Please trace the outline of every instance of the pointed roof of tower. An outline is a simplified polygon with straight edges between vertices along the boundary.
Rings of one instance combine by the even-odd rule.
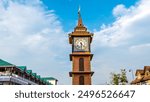
[[[80,11],[80,7],[79,5],[78,14],[78,25],[76,26],[81,27],[83,27],[84,26],[82,22],[82,19]]]

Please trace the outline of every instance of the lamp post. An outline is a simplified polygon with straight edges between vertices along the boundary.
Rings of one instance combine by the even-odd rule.
[[[129,73],[130,71],[132,75],[132,79],[134,80],[134,74],[132,69],[129,69]]]

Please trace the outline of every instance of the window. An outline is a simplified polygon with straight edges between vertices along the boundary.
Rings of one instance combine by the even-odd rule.
[[[84,60],[85,59],[81,58],[79,60],[79,71],[84,71]]]
[[[18,75],[18,72],[16,70],[15,74]]]
[[[4,68],[0,68],[0,72],[4,72],[6,70]]]
[[[79,79],[79,85],[84,85],[84,76],[80,76]]]

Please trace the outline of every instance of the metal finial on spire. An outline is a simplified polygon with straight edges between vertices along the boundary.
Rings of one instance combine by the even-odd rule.
[[[78,14],[80,11],[80,7],[79,5]]]
[[[81,19],[80,9],[80,5],[79,7],[78,12],[78,18]]]

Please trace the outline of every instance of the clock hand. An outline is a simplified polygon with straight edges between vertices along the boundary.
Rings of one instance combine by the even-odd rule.
[[[80,42],[81,48],[81,50],[83,45],[82,42]]]

